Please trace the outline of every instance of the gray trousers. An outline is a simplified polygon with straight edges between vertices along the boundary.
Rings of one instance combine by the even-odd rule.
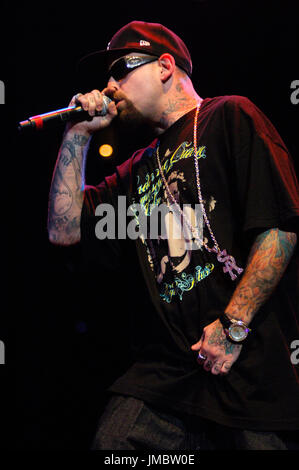
[[[267,432],[244,430],[227,427],[198,418],[188,420],[170,415],[153,408],[139,399],[115,394],[110,400],[100,420],[91,450],[134,450],[145,451],[154,450],[158,451],[173,450],[193,451],[198,450],[299,450],[298,435],[293,432]]]

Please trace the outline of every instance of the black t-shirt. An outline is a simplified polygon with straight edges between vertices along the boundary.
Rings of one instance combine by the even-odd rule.
[[[299,338],[298,257],[296,252],[282,280],[272,296],[260,309],[251,323],[253,333],[227,376],[217,376],[205,371],[196,363],[196,355],[189,347],[200,339],[203,328],[217,318],[218,312],[225,309],[233,293],[239,278],[233,281],[215,255],[202,247],[198,250],[178,236],[175,241],[160,235],[149,239],[148,226],[143,225],[136,241],[127,240],[128,246],[134,244],[145,284],[148,297],[147,308],[143,308],[137,284],[131,284],[130,289],[133,342],[136,360],[126,373],[110,387],[111,391],[134,396],[155,405],[171,411],[209,419],[219,423],[241,428],[270,430],[299,429],[299,395],[298,354],[292,349]],[[234,257],[238,266],[244,268],[250,247],[257,232],[276,227],[294,230],[299,212],[298,184],[287,149],[273,126],[260,110],[245,97],[235,95],[204,99],[199,114],[197,158],[204,206],[213,233],[221,249]],[[86,187],[81,222],[82,244],[105,265],[116,265],[122,248],[118,240],[99,241],[97,227],[100,218],[94,214],[99,203],[110,203],[117,209],[120,196],[126,196],[126,204],[141,209],[149,218],[154,208],[169,201],[157,164],[156,152],[158,147],[164,174],[174,198],[182,208],[188,205],[186,214],[190,219],[198,202],[198,192],[195,175],[193,139],[194,109],[178,120],[147,148],[137,152],[97,187]],[[205,222],[202,235],[210,248],[214,244]],[[136,230],[140,229],[140,213],[135,212],[134,222]],[[124,268],[129,278],[132,267],[129,263]]]

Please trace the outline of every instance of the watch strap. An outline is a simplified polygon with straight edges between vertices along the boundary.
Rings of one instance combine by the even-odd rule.
[[[228,329],[232,323],[228,316],[227,316],[225,312],[222,312],[219,317],[220,322],[221,322],[224,329]]]

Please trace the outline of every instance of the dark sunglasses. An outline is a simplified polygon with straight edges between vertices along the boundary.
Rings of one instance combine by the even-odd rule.
[[[109,68],[108,73],[109,77],[113,77],[117,81],[122,79],[129,73],[133,70],[141,66],[158,60],[158,57],[154,56],[147,56],[143,57],[137,56],[126,56],[119,59]]]

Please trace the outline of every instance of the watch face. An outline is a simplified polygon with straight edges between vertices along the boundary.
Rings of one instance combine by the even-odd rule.
[[[248,331],[243,325],[237,324],[233,324],[235,325],[231,325],[229,329],[229,336],[230,336],[232,340],[237,342],[242,341],[247,337]]]

